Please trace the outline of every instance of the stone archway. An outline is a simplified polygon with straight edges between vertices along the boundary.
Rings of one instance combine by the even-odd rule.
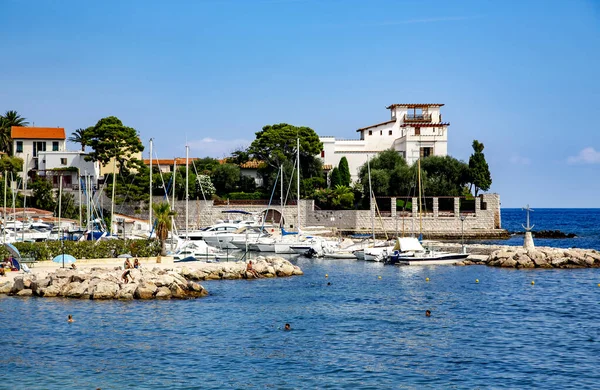
[[[279,210],[273,209],[266,209],[261,212],[261,216],[263,220],[267,223],[275,224],[280,226],[284,224],[285,220],[285,219]]]

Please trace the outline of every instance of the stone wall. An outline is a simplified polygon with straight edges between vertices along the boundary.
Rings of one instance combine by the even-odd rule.
[[[464,237],[487,237],[506,236],[506,231],[501,228],[500,207],[500,199],[498,194],[483,194],[475,199],[475,209],[468,212],[460,212],[460,198],[454,198],[454,212],[440,212],[437,198],[433,198],[433,210],[420,217],[418,211],[416,198],[412,198],[413,210],[405,213],[396,212],[396,198],[390,198],[391,206],[391,216],[379,216],[371,210],[319,210],[315,208],[314,200],[300,200],[301,226],[321,226],[350,233],[371,233],[373,224],[372,215],[375,215],[374,226],[377,234],[413,233],[417,234],[421,231],[428,237],[460,238],[464,232]],[[214,201],[189,200],[189,229],[195,229],[213,224],[228,217],[224,210],[240,210],[256,213],[265,212],[267,205],[246,205],[242,204],[214,205]],[[283,215],[286,229],[296,229],[298,224],[296,204],[283,207]],[[185,201],[176,201],[176,225],[180,232],[185,229]],[[130,214],[148,218],[147,205],[118,205],[115,210],[133,211],[138,208],[137,214]],[[270,208],[281,212],[281,206],[274,206]],[[464,222],[460,219],[464,215]]]

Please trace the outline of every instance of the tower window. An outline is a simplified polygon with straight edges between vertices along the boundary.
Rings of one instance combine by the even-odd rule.
[[[421,135],[420,131],[420,127],[415,127],[415,135]]]
[[[392,135],[392,130],[389,130],[388,134],[391,135]]]
[[[370,129],[368,134],[369,134],[370,137],[372,135],[372,131]]]

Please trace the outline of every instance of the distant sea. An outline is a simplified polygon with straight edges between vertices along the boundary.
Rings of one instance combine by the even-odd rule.
[[[0,388],[13,389],[190,389],[199,388],[346,389],[472,389],[476,388],[511,389],[531,388],[560,389],[597,388],[600,380],[597,364],[600,353],[600,269],[515,270],[480,266],[457,267],[453,266],[398,267],[360,261],[307,259],[302,257],[291,260],[302,268],[306,275],[289,278],[203,282],[211,295],[203,299],[179,301],[102,301],[8,297],[0,295],[0,321],[3,331],[0,364],[4,372]],[[599,210],[538,210],[531,215],[537,228],[577,233],[579,238],[568,241],[551,240],[555,246],[598,247]],[[522,210],[503,210],[503,225],[514,231],[525,218]],[[68,313],[74,315],[75,323],[66,323]],[[292,331],[283,331],[284,323],[291,323]],[[425,317],[425,310],[432,310],[432,317]]]
[[[564,233],[574,233],[577,237],[569,239],[540,239],[536,238],[534,241],[536,245],[566,248],[574,247],[600,250],[600,209],[545,209],[539,208],[530,213],[530,223],[534,226],[533,230],[534,236],[536,231],[545,230],[559,230]],[[510,232],[525,232],[522,225],[526,225],[526,213],[523,209],[507,208],[501,209],[502,227]],[[523,245],[523,235],[514,235],[509,240],[485,241],[487,243],[494,243],[510,245]]]

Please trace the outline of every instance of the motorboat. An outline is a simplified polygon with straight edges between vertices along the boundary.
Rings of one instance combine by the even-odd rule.
[[[246,241],[253,242],[262,237],[267,237],[270,235],[261,226],[243,226],[232,232],[227,231],[223,232],[218,232],[213,235],[208,235],[204,237],[204,240],[208,245],[223,249],[230,249],[234,250],[239,249],[245,249],[245,245]],[[234,242],[241,243],[241,245],[234,244]]]
[[[208,245],[203,241],[188,241],[181,246],[173,255],[174,260],[181,260],[189,257],[193,257],[199,260],[204,259],[235,259],[235,256],[231,255],[216,248]]]
[[[411,237],[402,238],[398,238],[396,244],[393,249],[393,253],[388,258],[387,263],[391,264],[406,265],[432,265],[453,264],[468,257],[469,253],[452,253],[430,250],[425,250],[417,238]]]

